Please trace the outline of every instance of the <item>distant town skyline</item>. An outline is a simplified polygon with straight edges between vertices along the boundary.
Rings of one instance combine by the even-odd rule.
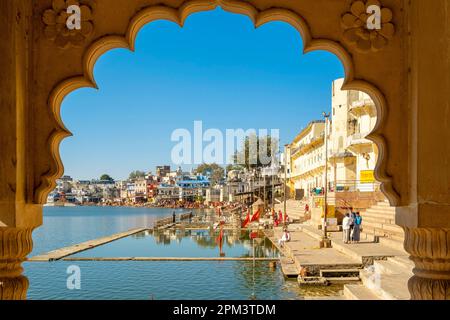
[[[132,170],[153,171],[157,165],[177,166],[171,162],[171,150],[175,143],[171,141],[171,133],[178,128],[192,129],[194,121],[201,120],[207,128],[213,128],[221,130],[241,128],[280,129],[281,145],[290,141],[312,120],[320,119],[322,111],[329,111],[331,107],[331,85],[333,80],[343,76],[343,68],[337,57],[325,52],[314,52],[302,56],[302,39],[293,27],[284,23],[270,23],[255,30],[253,24],[246,16],[227,13],[220,9],[214,11],[195,14],[188,18],[183,28],[166,21],[158,21],[145,26],[139,34],[136,44],[136,53],[121,49],[110,51],[100,58],[95,67],[95,78],[100,90],[80,89],[70,94],[64,101],[61,112],[66,127],[73,133],[73,137],[65,139],[61,145],[61,154],[66,174],[78,179],[92,179],[107,173],[115,179],[125,179]],[[190,170],[192,166],[183,166],[183,170]]]

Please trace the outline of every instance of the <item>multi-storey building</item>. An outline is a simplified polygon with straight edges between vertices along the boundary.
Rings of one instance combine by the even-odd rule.
[[[307,127],[300,132],[294,140],[287,148],[291,158],[290,165],[290,178],[297,197],[308,197],[313,191],[317,191],[324,187],[325,151],[324,141],[325,133],[325,122],[320,120],[309,122]]]
[[[317,195],[322,192],[325,186],[325,168],[326,159],[328,155],[328,190],[332,192],[349,191],[368,192],[377,191],[377,184],[374,177],[374,170],[378,156],[378,152],[375,144],[365,138],[373,129],[377,121],[375,105],[368,95],[358,91],[341,91],[344,79],[338,79],[332,82],[332,108],[328,127],[325,121],[313,121],[304,129],[300,132],[291,144],[287,146],[285,153],[291,157],[288,166],[291,170],[288,183],[292,193],[298,198],[308,198],[314,191]],[[328,140],[328,154],[325,153],[325,135]]]
[[[167,176],[170,175],[171,169],[171,167],[166,165],[162,165],[164,166],[157,166],[156,169],[156,175],[158,178],[162,178]]]
[[[375,144],[365,138],[373,129],[377,121],[375,105],[368,95],[359,91],[342,91],[341,89],[344,79],[338,79],[333,82],[332,89],[332,122],[330,138],[330,146],[329,150],[330,158],[329,166],[331,167],[331,184],[339,191],[344,190],[365,192],[366,191],[374,191],[376,187],[374,175],[374,170],[378,156],[378,152]]]

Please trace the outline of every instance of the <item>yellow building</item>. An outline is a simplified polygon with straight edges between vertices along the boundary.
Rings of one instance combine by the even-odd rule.
[[[341,90],[344,79],[338,79],[332,82],[332,107],[327,137],[328,141],[328,187],[330,192],[338,191],[349,191],[372,192],[378,189],[374,176],[374,170],[377,160],[378,152],[374,143],[365,138],[372,131],[376,123],[376,110],[373,102],[368,95],[361,92],[352,90],[346,91]],[[286,150],[290,156],[289,166],[290,170],[290,182],[291,194],[298,198],[310,198],[315,188],[318,192],[325,187],[325,164],[326,160],[325,145],[325,136],[326,124],[324,120],[317,120],[309,123],[307,127],[300,132]]]
[[[325,150],[324,138],[325,136],[325,121],[318,120],[310,122],[306,128],[301,131],[290,145],[290,149],[291,159],[290,163],[291,167],[291,174],[290,176],[297,198],[309,197],[314,188],[324,188]]]

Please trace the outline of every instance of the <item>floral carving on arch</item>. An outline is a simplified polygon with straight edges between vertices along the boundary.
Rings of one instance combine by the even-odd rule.
[[[341,23],[344,30],[344,39],[357,48],[360,52],[378,51],[384,48],[395,33],[395,27],[392,22],[393,14],[389,8],[382,6],[379,0],[368,0],[365,2],[361,0],[356,0],[351,3],[350,10],[341,17]],[[367,27],[367,23],[369,16],[368,9],[374,5],[380,8],[381,29],[377,30],[369,30]]]
[[[52,9],[47,9],[42,16],[42,20],[46,26],[45,25],[44,34],[49,40],[54,41],[57,46],[61,48],[64,48],[70,45],[77,46],[81,46],[94,31],[94,27],[92,15],[96,3],[91,0],[53,0],[52,5]],[[67,9],[73,5],[79,6],[81,13],[81,29],[69,30],[66,26],[66,22],[69,16]]]
[[[318,50],[328,51],[336,55],[343,65],[345,72],[345,80],[342,90],[358,90],[367,93],[373,100],[377,109],[377,123],[374,130],[367,138],[376,143],[379,151],[379,157],[375,171],[376,179],[382,183],[382,189],[393,206],[398,202],[399,196],[392,185],[392,180],[386,173],[387,146],[384,138],[378,131],[386,116],[387,102],[383,94],[373,85],[366,81],[354,78],[354,66],[351,55],[340,43],[327,39],[316,39],[312,37],[308,23],[299,15],[291,10],[280,8],[271,8],[264,10],[260,10],[244,0],[193,0],[185,2],[177,9],[162,5],[156,5],[143,8],[130,20],[126,34],[122,36],[116,35],[108,35],[101,38],[90,45],[85,52],[83,58],[83,74],[74,76],[56,85],[50,95],[49,106],[55,120],[55,129],[49,139],[49,152],[53,160],[49,172],[42,176],[39,187],[35,191],[35,203],[45,203],[46,196],[54,188],[56,179],[63,175],[63,165],[60,158],[59,149],[60,142],[71,134],[65,127],[61,119],[60,108],[64,98],[71,92],[77,89],[85,87],[97,88],[93,73],[95,64],[99,57],[111,49],[124,48],[134,51],[137,34],[143,26],[157,20],[167,20],[175,23],[182,27],[187,17],[194,13],[213,10],[219,7],[228,12],[245,15],[250,18],[256,28],[273,21],[286,22],[295,28],[301,35],[304,45],[304,54]]]

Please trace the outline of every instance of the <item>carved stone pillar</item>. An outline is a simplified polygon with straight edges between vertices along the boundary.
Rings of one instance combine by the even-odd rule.
[[[411,260],[415,263],[414,275],[409,282],[409,288],[412,300],[450,300],[450,228],[411,228],[405,227],[405,248],[410,255]]]
[[[33,68],[30,66],[31,56],[30,46],[32,39],[32,13],[33,3],[25,0],[0,1],[0,30],[2,30],[2,41],[0,45],[0,107],[1,111],[0,124],[0,300],[7,299],[25,299],[29,281],[22,275],[23,269],[21,264],[32,249],[31,231],[42,223],[42,205],[33,202],[33,172],[31,164],[34,156],[30,154],[31,139],[29,116],[33,114],[30,109],[33,104],[29,93],[33,92],[29,74]]]
[[[28,286],[28,279],[24,276],[22,276],[23,269],[21,263],[25,260],[27,255],[31,252],[33,244],[32,241],[32,228],[20,228],[0,227],[0,300],[12,300],[25,299]]]
[[[450,102],[448,94],[450,87],[450,61],[448,57],[450,45],[450,14],[448,10],[448,1],[442,0],[431,1],[419,0],[408,2],[407,12],[408,22],[408,38],[406,43],[409,48],[408,52],[409,112],[409,179],[408,202],[402,207],[397,207],[396,218],[397,224],[401,225],[405,232],[405,247],[415,265],[414,275],[409,282],[409,288],[412,299],[431,299],[435,300],[450,299],[450,147],[449,114]]]

